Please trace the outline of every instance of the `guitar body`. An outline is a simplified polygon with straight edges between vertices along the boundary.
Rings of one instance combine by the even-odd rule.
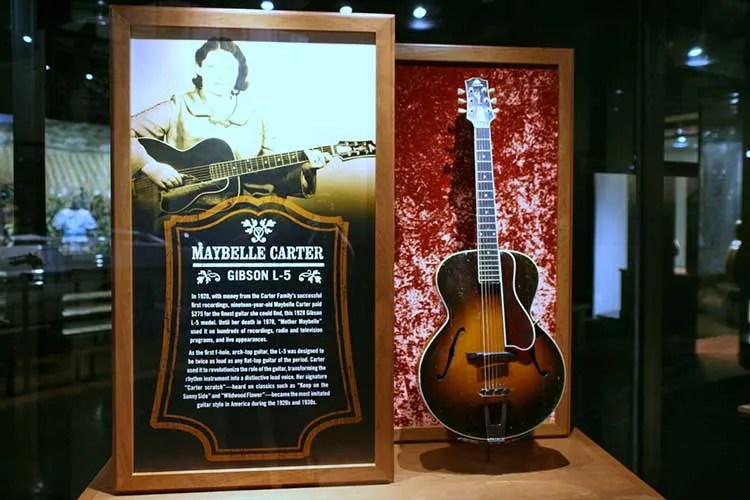
[[[187,150],[179,150],[159,140],[140,137],[139,142],[150,156],[160,162],[168,164],[184,175],[185,185],[168,190],[161,190],[143,174],[137,174],[133,184],[133,209],[140,219],[154,222],[161,217],[177,213],[187,214],[198,210],[201,198],[207,195],[214,195],[224,192],[239,194],[239,178],[235,177],[199,183],[191,174],[190,169],[220,162],[227,162],[235,159],[233,152],[225,141],[213,138],[203,140]]]
[[[561,398],[565,383],[565,369],[562,355],[556,344],[543,329],[532,321],[528,312],[538,285],[538,271],[534,262],[522,253],[500,250],[501,281],[493,285],[479,284],[477,250],[454,253],[441,263],[436,276],[437,287],[448,313],[447,321],[432,337],[423,353],[419,367],[419,384],[423,398],[432,414],[448,429],[467,439],[486,442],[505,442],[521,437],[542,423],[556,408]],[[534,343],[525,350],[506,345],[506,339],[525,338],[513,333],[525,329]]]

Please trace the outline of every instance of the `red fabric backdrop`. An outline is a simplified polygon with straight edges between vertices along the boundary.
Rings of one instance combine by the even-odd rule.
[[[396,67],[395,157],[395,280],[394,421],[397,428],[436,424],[420,398],[416,370],[422,350],[428,339],[445,321],[446,313],[434,286],[434,274],[440,262],[454,252],[476,248],[473,154],[473,128],[463,115],[457,115],[456,88],[464,88],[464,80],[477,76],[487,79],[491,87],[495,87],[500,111],[491,125],[495,177],[499,246],[525,253],[535,261],[540,271],[540,284],[531,313],[554,338],[555,329],[558,162],[558,75],[556,69],[399,62]]]

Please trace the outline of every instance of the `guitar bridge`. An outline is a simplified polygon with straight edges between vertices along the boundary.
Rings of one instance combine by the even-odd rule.
[[[509,363],[516,360],[517,356],[513,352],[501,351],[499,352],[472,352],[466,354],[467,360],[470,364],[481,364],[504,363]]]

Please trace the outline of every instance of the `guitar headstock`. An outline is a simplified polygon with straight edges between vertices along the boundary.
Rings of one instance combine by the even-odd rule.
[[[345,160],[360,157],[374,156],[376,152],[375,142],[371,141],[341,141],[333,146],[333,155]]]
[[[465,113],[469,121],[476,127],[488,127],[498,110],[492,106],[498,101],[490,96],[494,92],[494,88],[489,88],[487,80],[476,77],[465,80],[465,89],[458,89],[458,96],[466,96],[458,98],[459,108],[459,113]]]

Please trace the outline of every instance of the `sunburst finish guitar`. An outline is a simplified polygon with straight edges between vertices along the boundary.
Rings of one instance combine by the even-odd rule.
[[[565,383],[565,370],[562,354],[553,340],[529,313],[538,284],[538,269],[532,259],[523,253],[498,248],[490,123],[494,118],[493,101],[485,79],[471,77],[459,91],[461,104],[466,104],[465,112],[474,129],[477,249],[459,252],[448,257],[439,266],[435,282],[448,314],[446,322],[432,337],[424,351],[419,366],[419,386],[425,403],[435,418],[451,431],[466,439],[487,443],[511,441],[526,435],[550,416],[560,401]]]

